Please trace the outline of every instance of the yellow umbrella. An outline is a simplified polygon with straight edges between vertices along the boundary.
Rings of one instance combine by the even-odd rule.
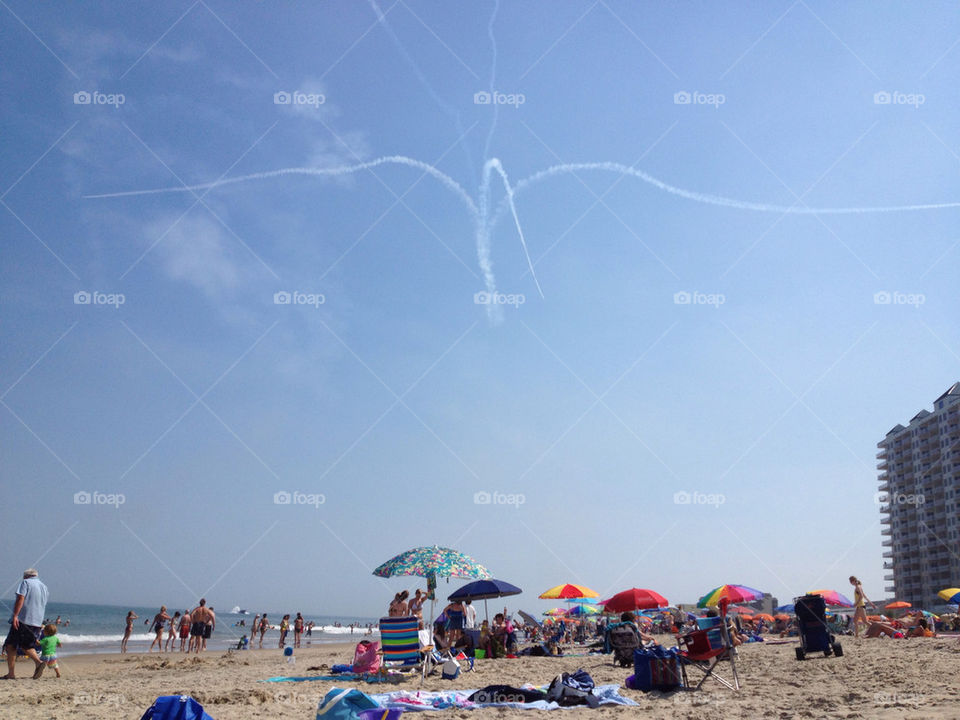
[[[599,593],[591,589],[584,586],[573,584],[562,584],[552,588],[539,595],[539,599],[553,599],[592,598],[599,597]]]

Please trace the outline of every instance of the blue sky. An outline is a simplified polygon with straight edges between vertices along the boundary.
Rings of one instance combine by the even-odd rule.
[[[810,210],[954,204],[960,201],[960,124],[954,80],[960,69],[960,18],[945,4],[785,2],[735,8],[710,4],[420,2],[234,3],[205,0],[148,6],[7,3],[0,28],[3,115],[0,344],[5,545],[0,574],[11,582],[36,562],[57,600],[182,605],[205,593],[214,606],[286,607],[333,614],[376,615],[407,581],[373,579],[369,570],[405,548],[434,543],[460,548],[527,592],[515,606],[545,610],[534,595],[557,582],[580,582],[605,593],[637,585],[685,602],[724,582],[740,582],[788,598],[817,586],[848,590],[847,575],[861,575],[871,597],[883,597],[875,443],[960,378],[956,280],[958,207],[826,214]],[[344,168],[395,155],[429,164],[463,188],[488,221],[491,271],[485,278],[478,255],[478,220],[449,186],[414,165],[390,162],[337,175],[283,175],[184,192],[184,187],[286,168]],[[603,163],[632,167],[688,194],[684,197],[609,170],[580,168],[523,183],[552,165]],[[482,189],[484,165],[495,157],[508,176],[541,298],[495,171]],[[323,504],[276,504],[276,492],[323,496]],[[94,199],[88,196],[162,188],[181,191]],[[747,204],[703,202],[705,194]],[[476,303],[485,291],[501,304]]]

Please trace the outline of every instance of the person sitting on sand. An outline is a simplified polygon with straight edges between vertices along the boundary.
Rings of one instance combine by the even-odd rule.
[[[128,641],[132,633],[133,627],[133,620],[138,619],[138,617],[131,609],[126,616],[126,625],[121,645],[121,653],[126,653]]]

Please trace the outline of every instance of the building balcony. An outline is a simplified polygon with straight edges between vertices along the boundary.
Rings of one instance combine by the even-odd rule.
[[[883,569],[886,570],[891,570],[895,567],[894,566],[892,562],[884,562],[883,565]]]
[[[893,552],[891,551],[887,551],[882,553],[882,557],[886,559],[892,559],[893,557]]]
[[[881,530],[881,535],[884,536],[892,536],[892,528],[887,527]]]
[[[881,544],[884,547],[892,547],[893,543],[893,539],[886,539],[888,540],[883,540]]]

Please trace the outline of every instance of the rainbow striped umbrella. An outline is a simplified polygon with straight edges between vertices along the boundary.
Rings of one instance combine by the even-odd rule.
[[[821,595],[827,605],[845,607],[853,607],[853,603],[844,595],[836,591],[832,590],[823,589],[810,591],[808,594]]]
[[[601,614],[600,608],[588,605],[578,605],[567,611],[567,616],[572,617],[584,617],[597,615]]]
[[[726,598],[730,604],[736,603],[749,602],[761,599],[765,593],[761,591],[741,585],[723,585],[710,591],[702,597],[701,597],[696,606],[700,608],[717,606],[721,599]]]
[[[566,599],[586,597],[591,598],[599,597],[599,593],[587,587],[569,583],[556,586],[537,596],[541,599]]]

